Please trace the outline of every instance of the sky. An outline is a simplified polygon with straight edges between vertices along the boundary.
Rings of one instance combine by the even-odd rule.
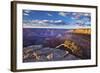
[[[91,24],[91,14],[89,13],[75,12],[70,12],[56,11],[44,11],[30,10],[23,10],[23,25],[26,26],[30,26],[28,25],[35,26],[49,26],[47,27],[52,26],[65,26],[63,25],[68,26],[76,27],[74,26],[80,26],[85,27],[83,26],[88,27],[89,26],[90,28]]]

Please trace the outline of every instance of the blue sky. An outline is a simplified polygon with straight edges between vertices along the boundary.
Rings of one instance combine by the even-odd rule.
[[[56,11],[44,11],[30,10],[23,10],[23,24],[29,25],[27,24],[38,25],[36,26],[44,24],[48,26],[52,24],[53,25],[58,25],[56,26],[60,25],[75,26],[91,26],[91,14],[89,13],[75,12],[70,12]]]

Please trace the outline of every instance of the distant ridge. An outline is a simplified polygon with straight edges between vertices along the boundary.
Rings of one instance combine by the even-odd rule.
[[[88,29],[74,29],[73,28],[72,33],[81,34],[86,34],[90,35],[91,33],[91,29],[87,28]]]

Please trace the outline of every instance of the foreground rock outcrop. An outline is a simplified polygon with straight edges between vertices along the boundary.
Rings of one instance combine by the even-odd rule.
[[[44,47],[43,49],[42,45],[33,45],[31,46],[25,47],[23,50],[23,62],[33,62],[46,61],[55,61],[68,60],[76,60],[81,59],[73,55],[68,52],[64,51],[66,50],[59,49],[47,47]]]

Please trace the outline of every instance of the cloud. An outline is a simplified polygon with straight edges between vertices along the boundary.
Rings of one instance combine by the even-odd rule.
[[[84,13],[84,16],[90,16],[92,14],[88,13]]]
[[[72,15],[72,19],[80,19],[81,15],[82,17],[86,17],[90,16],[90,13],[86,13],[78,12],[73,12]]]
[[[76,20],[76,18],[75,17],[71,17],[72,20]]]
[[[23,14],[26,16],[28,16],[31,11],[29,10],[24,10]]]
[[[52,16],[52,14],[48,13],[47,14],[48,16]]]
[[[54,23],[59,23],[64,21],[61,20],[58,20],[54,21]]]
[[[24,10],[24,13],[30,13],[32,11],[28,10]]]
[[[32,23],[57,23],[64,22],[62,20],[32,20]]]
[[[73,17],[74,16],[78,14],[75,12],[72,13]]]
[[[87,26],[91,26],[91,22],[87,21],[89,22],[85,22],[86,27]]]
[[[80,16],[80,14],[77,14],[73,17],[76,19],[80,19],[81,14]]]
[[[50,20],[41,20],[44,22],[48,22]]]
[[[24,13],[25,17],[26,16],[30,15],[28,13]]]
[[[68,26],[72,27],[79,26],[90,26],[91,22],[89,21],[85,22],[82,20],[77,20],[74,22],[70,22],[68,25],[67,23],[63,24],[63,21],[61,20],[40,20],[36,19],[38,20],[33,20],[27,21],[29,20],[24,21],[23,24],[25,26],[51,26],[56,25],[56,26],[60,25],[64,25]]]
[[[35,24],[44,24],[48,22],[48,20],[33,20],[30,22],[34,25]]]
[[[65,17],[67,14],[68,13],[62,12],[57,13],[61,16]]]
[[[38,25],[36,26],[41,25],[45,25],[46,26],[53,25],[57,24],[55,25],[60,24],[62,24],[60,23],[64,21],[60,20],[37,20],[39,19],[35,20],[27,21],[27,20],[23,22],[24,26],[31,25],[33,26]]]
[[[54,20],[49,20],[50,23],[54,23]]]
[[[80,20],[75,21],[80,24],[84,24],[84,21]]]

